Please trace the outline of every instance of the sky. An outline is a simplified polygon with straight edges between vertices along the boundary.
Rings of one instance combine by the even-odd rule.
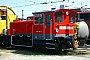
[[[51,8],[56,7],[56,9],[59,9],[60,7],[60,5],[68,6],[70,6],[66,8],[75,8],[83,6],[86,7],[90,8],[90,0],[68,0],[70,1],[66,0],[63,2],[52,3],[46,4],[41,4],[39,3],[48,2],[52,2],[50,1],[54,2],[59,1],[63,1],[61,0],[0,0],[0,5],[3,6],[7,6],[11,8],[13,11],[14,9],[14,11],[16,14],[16,16],[17,14],[20,19],[22,16],[22,11],[23,9],[24,17],[25,18],[28,16],[32,16],[32,12],[34,12],[46,10],[51,10]],[[75,3],[72,3],[73,2]],[[85,6],[86,5],[88,6]]]

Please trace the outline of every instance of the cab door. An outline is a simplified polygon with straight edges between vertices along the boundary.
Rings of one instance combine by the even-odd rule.
[[[68,23],[69,29],[69,33],[67,34],[73,34],[73,28],[75,21],[75,15],[70,12],[69,13],[69,17],[68,21],[69,25]]]
[[[45,30],[44,26],[45,28],[44,21],[44,14],[37,14],[39,15],[35,14],[37,15],[34,14],[35,20],[36,20],[32,29],[34,30],[32,30],[34,35],[33,36],[34,39],[40,40],[44,40],[45,38],[45,32],[44,32]]]
[[[51,13],[47,13],[45,16],[45,20],[46,18],[45,23],[46,21],[45,26],[45,38],[46,40],[51,39],[52,39],[52,14]]]

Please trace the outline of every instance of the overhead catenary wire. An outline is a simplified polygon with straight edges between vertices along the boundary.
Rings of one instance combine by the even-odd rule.
[[[60,0],[56,1],[51,1],[47,2],[46,0],[46,2],[42,2],[38,3],[33,1],[28,1],[31,2],[32,2],[32,4],[28,4],[26,5],[27,2],[25,2],[25,4],[20,6],[16,6],[10,7],[11,9],[18,8],[31,6],[35,5],[39,5],[44,4],[45,5],[46,4],[53,3],[64,2],[62,1],[58,1]],[[26,12],[24,15],[24,16],[27,15]],[[24,8],[24,12],[26,11]],[[18,11],[18,12],[22,12],[20,11],[22,10]],[[17,15],[22,16],[20,14]],[[27,11],[32,11],[30,10]],[[34,13],[34,10],[32,10],[33,11]],[[17,12],[17,11],[16,10],[16,12]],[[30,15],[31,15],[32,14],[30,14]],[[28,14],[28,15],[29,15],[29,14]]]
[[[36,4],[36,6],[39,5],[46,5],[54,3],[65,2],[63,0],[61,1],[62,0],[51,1],[45,0],[47,1],[39,2],[35,2],[34,0],[30,1],[32,0],[27,1],[27,0],[23,2],[18,2],[21,3],[25,3],[18,6],[10,6],[10,8],[14,9],[19,8],[23,9],[23,7],[35,6]],[[24,12],[26,11],[24,8]],[[70,2],[68,0],[66,1]],[[21,11],[22,10],[18,11],[21,12]],[[17,2],[16,5],[18,4]],[[33,9],[32,11],[34,11]],[[11,4],[12,4],[12,3],[11,2]],[[28,9],[28,11],[29,11],[29,10]],[[25,13],[25,14],[26,14],[27,13]]]
[[[9,4],[10,6],[10,8],[15,8],[24,7],[36,5],[45,4],[54,3],[63,2],[64,0],[58,0],[54,1],[48,1],[48,0],[38,3],[34,0],[24,0],[24,1],[12,3],[8,3],[7,2],[7,6]],[[90,1],[89,0],[85,0],[87,1],[85,3],[89,4]],[[21,5],[17,6],[12,6],[15,5],[19,5],[17,4],[21,4]],[[71,1],[69,0],[65,0],[69,2]],[[77,0],[76,4],[78,2]],[[22,3],[24,4],[22,5],[21,2]],[[31,4],[26,4],[29,3]],[[6,4],[2,4],[5,5],[6,5]],[[80,4],[79,2],[78,4]]]
[[[29,6],[36,5],[48,4],[53,3],[63,2],[65,1],[61,1],[57,0],[59,1],[52,1],[46,2],[48,1],[39,3],[34,2],[31,4],[26,5],[25,3],[25,5],[17,6],[10,7],[10,8],[14,8],[23,7]]]
[[[21,2],[9,3],[7,3],[7,5],[9,4],[10,5],[14,4],[13,5],[17,4],[15,5],[22,3],[28,2],[32,2],[35,3],[32,1],[28,1],[24,0],[26,1]],[[6,5],[6,4],[2,4],[2,5]]]

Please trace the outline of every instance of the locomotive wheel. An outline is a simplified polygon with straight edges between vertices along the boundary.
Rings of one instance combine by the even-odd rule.
[[[86,39],[79,39],[79,44],[80,46],[84,46],[86,43],[88,39],[87,35],[85,38]]]
[[[55,48],[56,52],[60,53],[61,51],[62,53],[62,44],[58,41],[56,41],[55,44]]]

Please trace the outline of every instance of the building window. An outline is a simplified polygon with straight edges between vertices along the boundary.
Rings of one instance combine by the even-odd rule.
[[[56,12],[56,22],[62,22],[62,13],[60,12]]]
[[[6,16],[0,16],[0,20],[6,20]]]
[[[44,15],[42,14],[34,14],[34,19],[35,21],[36,19],[35,24],[43,24],[44,22]]]

